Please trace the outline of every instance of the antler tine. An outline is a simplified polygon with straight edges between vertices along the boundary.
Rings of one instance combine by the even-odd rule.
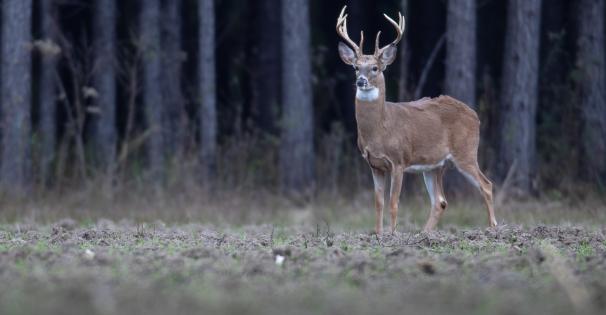
[[[401,13],[399,13],[399,20],[397,24],[395,21],[385,14],[384,15],[387,20],[396,28],[397,33],[397,37],[391,44],[395,45],[396,44],[401,40],[403,33],[403,19]]]
[[[389,46],[394,45],[396,45],[402,38],[405,27],[405,20],[401,13],[399,11],[398,16],[399,20],[397,23],[391,18],[387,15],[383,14],[390,24],[391,24],[396,28],[397,36],[395,40],[391,43],[379,49],[379,39],[380,31],[377,35],[375,46],[375,55],[376,55],[380,54],[383,50]]]
[[[380,51],[379,45],[380,39],[381,31],[378,31],[377,36],[376,34],[375,47],[375,54],[379,51]]]
[[[359,48],[360,52],[362,52],[364,40],[364,34],[362,30],[360,33],[360,37]]]
[[[336,29],[338,34],[354,49],[357,55],[360,55],[361,51],[359,46],[354,43],[350,38],[347,32],[347,18],[348,14],[344,14],[347,6],[344,6],[341,12],[337,21]],[[361,34],[361,39],[360,44],[363,44],[363,34]]]

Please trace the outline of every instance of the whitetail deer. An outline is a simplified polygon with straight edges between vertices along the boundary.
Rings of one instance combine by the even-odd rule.
[[[397,218],[398,206],[404,172],[422,172],[431,202],[430,216],[423,230],[429,231],[435,228],[447,205],[442,184],[442,180],[446,161],[451,161],[462,174],[475,186],[479,189],[484,199],[488,214],[489,224],[492,228],[497,225],[493,208],[492,184],[480,170],[477,160],[480,122],[476,113],[465,104],[448,96],[442,96],[435,98],[425,98],[411,102],[394,103],[385,101],[385,83],[383,72],[395,59],[397,50],[396,45],[401,40],[405,26],[405,20],[400,13],[398,23],[386,15],[383,16],[396,28],[397,36],[393,42],[381,48],[379,46],[380,31],[376,37],[374,55],[363,55],[363,45],[364,37],[362,32],[359,46],[352,41],[347,32],[347,17],[344,6],[336,24],[337,32],[352,48],[340,41],[338,49],[343,62],[354,67],[356,75],[356,85],[355,114],[358,132],[358,147],[371,168],[374,182],[376,217],[375,231],[382,234],[385,179],[389,171],[391,179],[390,194],[391,233],[395,231]]]

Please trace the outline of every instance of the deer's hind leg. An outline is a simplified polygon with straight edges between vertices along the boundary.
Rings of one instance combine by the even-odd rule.
[[[487,211],[489,224],[490,227],[496,227],[497,223],[494,212],[493,198],[493,194],[492,190],[493,186],[490,180],[482,173],[476,160],[471,161],[456,161],[455,164],[457,168],[475,187],[479,189],[484,199]]]
[[[447,202],[444,194],[442,182],[444,171],[444,166],[436,169],[429,171],[423,173],[425,183],[431,202],[431,207],[429,217],[424,229],[425,232],[433,230],[437,225],[441,216],[447,207]]]

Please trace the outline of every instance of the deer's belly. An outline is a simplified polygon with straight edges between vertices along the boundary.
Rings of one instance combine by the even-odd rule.
[[[443,167],[447,160],[448,160],[452,157],[449,153],[447,156],[433,164],[413,164],[405,168],[405,172],[412,173],[421,173],[437,169]]]

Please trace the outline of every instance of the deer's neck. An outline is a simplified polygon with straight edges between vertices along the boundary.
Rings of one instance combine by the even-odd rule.
[[[374,138],[382,137],[383,129],[385,118],[385,85],[382,73],[378,79],[375,89],[363,91],[359,89],[356,91],[355,110],[357,124],[359,136],[363,141],[373,141]]]

